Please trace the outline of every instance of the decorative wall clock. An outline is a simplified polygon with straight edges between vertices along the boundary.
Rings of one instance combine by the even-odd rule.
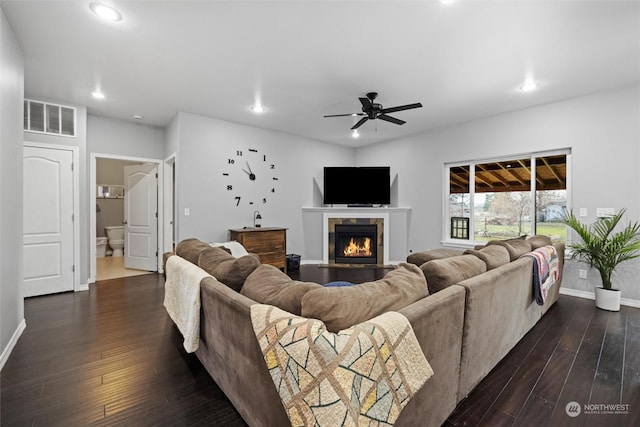
[[[225,169],[222,174],[225,179],[225,189],[231,195],[235,206],[252,206],[256,207],[268,203],[273,197],[276,192],[276,186],[279,180],[276,174],[277,170],[275,164],[271,158],[265,154],[259,153],[257,149],[253,148],[246,150],[237,149],[233,155],[226,159]]]

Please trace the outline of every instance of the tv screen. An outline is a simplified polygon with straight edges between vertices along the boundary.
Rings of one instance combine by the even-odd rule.
[[[324,167],[324,204],[370,205],[381,205],[390,204],[390,167]]]

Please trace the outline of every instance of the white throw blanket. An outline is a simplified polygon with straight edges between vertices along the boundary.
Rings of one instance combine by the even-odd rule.
[[[200,313],[200,282],[205,277],[211,277],[208,273],[197,266],[179,256],[173,255],[168,258],[166,265],[166,276],[164,305],[169,315],[184,337],[184,348],[189,353],[195,352],[199,345]]]

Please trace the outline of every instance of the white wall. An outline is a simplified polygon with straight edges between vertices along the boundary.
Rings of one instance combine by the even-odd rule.
[[[97,153],[153,159],[160,160],[164,159],[165,143],[164,129],[147,125],[88,114],[87,143],[89,153],[93,154]]]
[[[501,115],[392,142],[356,149],[356,161],[357,165],[386,164],[398,171],[399,205],[413,207],[409,247],[415,251],[441,246],[443,217],[443,165],[447,162],[487,158],[563,148],[572,148],[571,206],[577,208],[586,207],[590,216],[584,220],[594,221],[596,207],[628,208],[628,220],[638,220],[640,215],[640,151],[640,86],[633,86]],[[632,261],[620,269],[617,279],[624,298],[640,301],[640,286],[637,281],[640,271],[640,263]],[[588,280],[578,279],[575,263],[567,263],[562,287],[592,292],[593,286],[599,284],[598,272],[590,271]]]
[[[24,305],[21,290],[23,275],[22,243],[23,215],[22,201],[23,183],[23,141],[22,118],[24,91],[24,59],[20,48],[5,18],[4,14],[0,8],[0,371],[24,327]]]
[[[263,227],[288,227],[287,242],[287,252],[300,254],[305,257],[305,246],[301,207],[313,206],[314,180],[322,182],[323,167],[327,165],[351,165],[354,161],[353,149],[318,142],[294,136],[186,113],[180,113],[170,127],[178,130],[179,137],[176,167],[178,241],[191,237],[196,237],[204,241],[224,241],[228,239],[228,229],[253,225],[253,212],[257,209],[261,214]],[[251,193],[248,177],[241,170],[240,164],[231,169],[228,165],[228,158],[233,157],[237,149],[246,152],[250,148],[258,149],[260,155],[266,154],[270,162],[276,165],[274,172],[278,178],[275,194],[268,194],[268,203],[250,206],[242,202],[237,207],[233,196],[240,195],[245,201]],[[223,176],[223,172],[233,172],[236,176],[231,179]],[[184,216],[184,208],[190,209],[190,216]],[[226,189],[228,184],[235,186],[233,192]],[[258,177],[255,182],[260,184],[264,182]]]

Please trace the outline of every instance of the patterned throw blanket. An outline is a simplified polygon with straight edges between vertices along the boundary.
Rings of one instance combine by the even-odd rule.
[[[200,320],[200,282],[205,277],[211,277],[204,270],[179,256],[173,255],[168,258],[166,265],[166,276],[164,305],[169,315],[174,322],[184,338],[183,346],[188,353],[195,352],[199,346]]]
[[[557,252],[554,246],[544,246],[521,256],[534,258],[533,269],[533,283],[535,300],[538,305],[544,305],[550,288],[559,280],[560,275],[559,262]]]
[[[421,349],[409,322],[404,316],[396,312],[389,312],[335,334],[327,331],[322,321],[299,317],[272,306],[257,304],[251,307],[251,316],[254,330],[273,381],[279,394],[292,426],[384,426],[393,425],[403,408],[415,394],[433,374],[432,370]]]

